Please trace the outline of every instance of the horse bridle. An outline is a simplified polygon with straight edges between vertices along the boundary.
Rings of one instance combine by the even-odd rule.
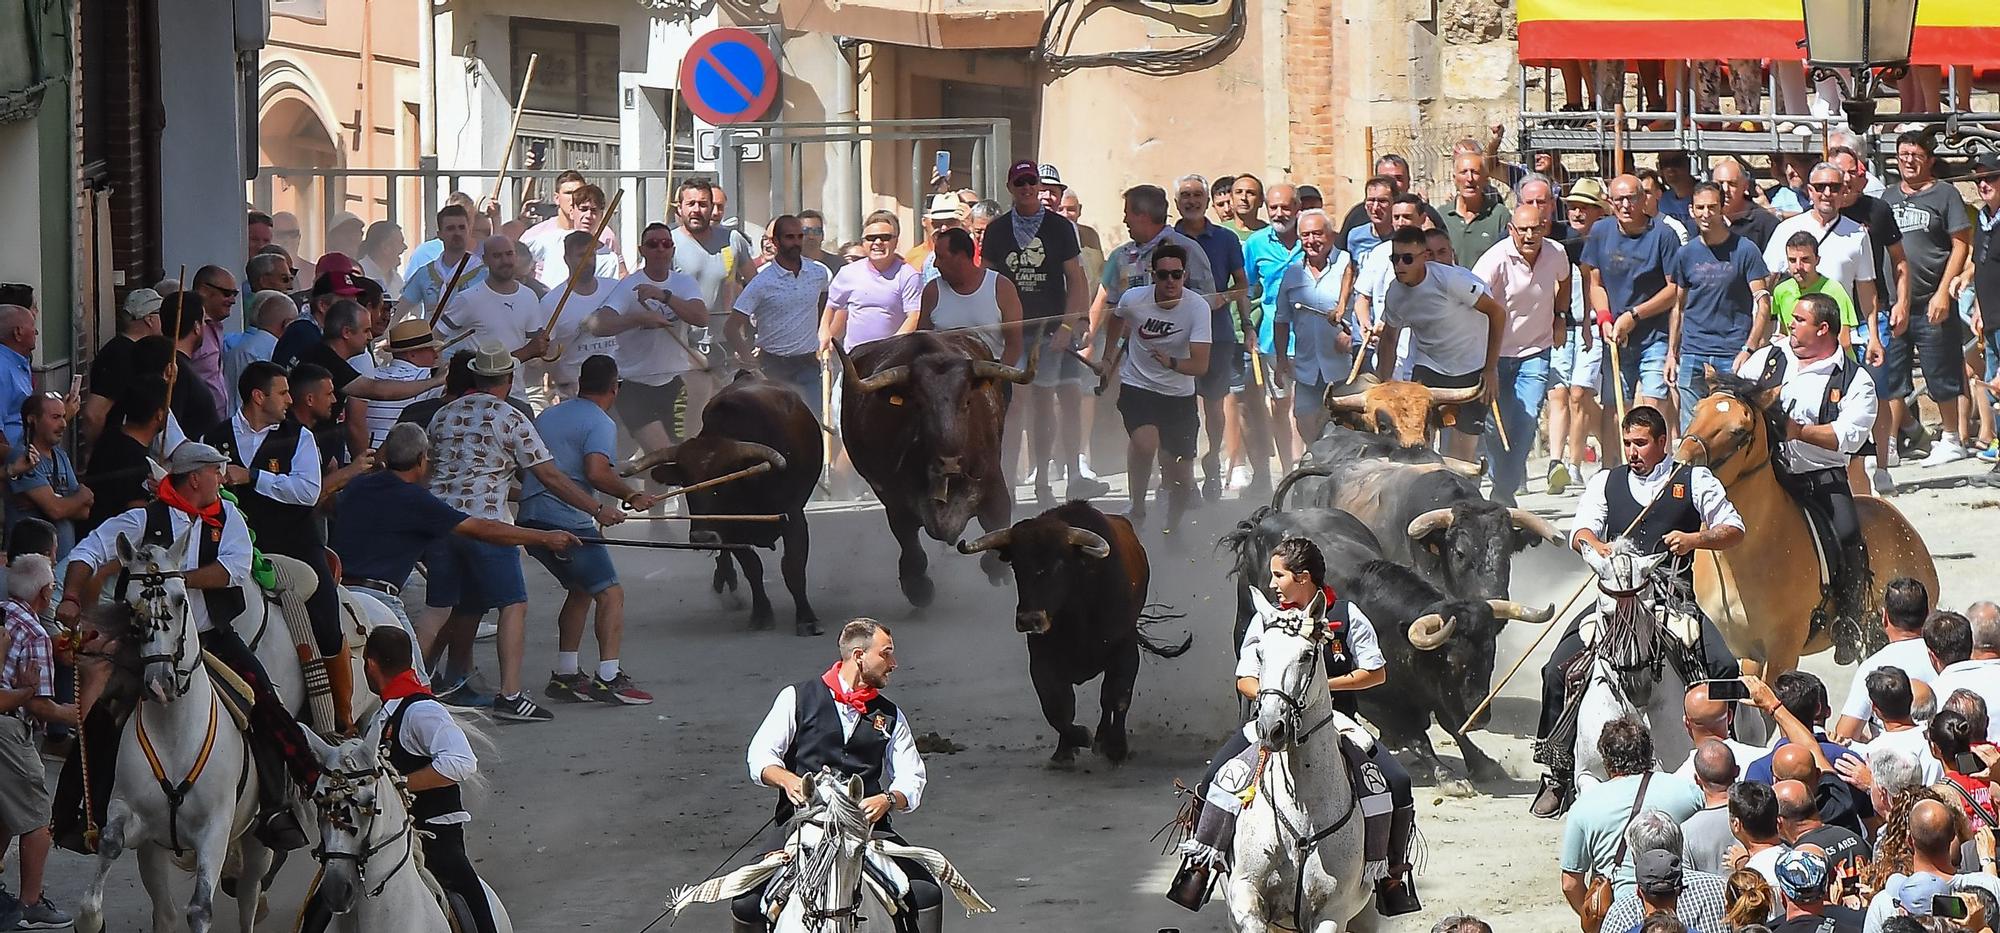
[[[1732,394],[1727,397],[1756,411],[1756,417],[1764,422],[1766,458],[1761,462],[1746,468],[1746,475],[1770,467],[1774,457],[1773,450],[1778,435],[1773,431],[1775,416],[1748,400]],[[1681,437],[1681,443],[1692,442],[1700,447],[1704,465],[1713,472],[1752,444],[1739,445],[1720,458],[1715,458],[1705,438],[1698,434],[1684,432]]]
[[[1330,706],[1327,714],[1309,728],[1304,725],[1307,701],[1300,699],[1281,689],[1262,686],[1262,679],[1254,700],[1259,703],[1267,696],[1274,697],[1283,703],[1286,709],[1283,722],[1294,732],[1293,746],[1302,745],[1314,734],[1333,721],[1334,711]],[[1299,615],[1296,621],[1289,619],[1274,619],[1272,627],[1295,637],[1306,637],[1305,627],[1321,625],[1321,620],[1313,618],[1308,611]],[[1310,666],[1306,681],[1308,691],[1317,681],[1316,675],[1323,661],[1324,647],[1319,638],[1308,638],[1312,646]]]
[[[1302,913],[1306,875],[1305,863],[1319,843],[1345,827],[1358,809],[1359,795],[1350,793],[1348,808],[1337,821],[1316,832],[1309,832],[1293,824],[1279,807],[1271,802],[1270,775],[1260,758],[1257,779],[1262,785],[1259,789],[1283,834],[1289,834],[1295,841],[1299,864],[1296,878],[1292,919],[1296,922]],[[1277,698],[1286,706],[1285,721],[1294,732],[1293,747],[1303,746],[1309,738],[1335,719],[1335,711],[1330,706],[1325,716],[1309,728],[1302,728],[1307,703],[1280,689],[1262,687],[1262,678],[1256,698],[1259,703],[1267,695]],[[1274,619],[1272,627],[1295,637],[1303,637],[1305,626],[1319,626],[1323,621],[1313,617],[1309,610],[1292,619]],[[1305,690],[1312,690],[1319,681],[1317,675],[1324,660],[1324,646],[1318,638],[1310,638],[1311,650]]]
[[[153,635],[164,632],[171,623],[167,618],[172,612],[154,612],[155,608],[167,598],[165,582],[172,579],[185,579],[184,571],[147,571],[128,574],[128,582],[139,583],[139,600],[147,606],[147,611],[134,613],[144,627],[142,633],[149,642]],[[191,619],[183,619],[171,654],[143,654],[138,658],[141,668],[156,662],[165,662],[174,670],[177,692],[184,693],[189,689],[195,667],[191,666],[183,671],[182,662],[189,656],[187,645]]]
[[[378,898],[387,885],[414,856],[413,822],[411,797],[402,776],[384,764],[378,764],[374,769],[363,771],[329,771],[324,774],[325,788],[313,796],[321,820],[327,825],[352,832],[360,841],[360,850],[356,852],[334,852],[326,849],[324,839],[312,851],[312,856],[324,866],[336,861],[354,861],[358,880],[365,886],[368,865],[377,854],[402,841],[405,850],[397,862],[365,896]],[[377,844],[370,844],[360,825],[362,815],[372,818],[382,815],[380,804],[361,805],[355,798],[363,787],[385,777],[405,802],[405,823],[397,833]]]
[[[859,888],[854,892],[852,902],[842,907],[829,909],[816,906],[804,889],[809,874],[823,877],[816,883],[823,885],[827,883],[823,876],[830,873],[831,865],[827,863],[825,872],[818,871],[818,859],[814,858],[814,865],[808,867],[805,860],[795,853],[791,860],[794,866],[794,885],[801,898],[801,917],[809,930],[818,931],[828,921],[858,918],[862,900]],[[808,857],[815,856],[823,848],[831,847],[838,854],[839,827],[831,820],[831,806],[823,802],[815,802],[796,816],[799,825],[811,824],[820,826],[823,836],[819,844],[808,848],[801,842],[794,842],[787,847],[803,850]]]

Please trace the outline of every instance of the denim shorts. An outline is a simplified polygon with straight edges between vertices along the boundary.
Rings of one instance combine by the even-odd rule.
[[[808,353],[795,356],[784,356],[773,354],[761,354],[760,366],[766,378],[776,383],[792,389],[804,400],[816,419],[824,419],[822,377],[821,364],[816,355]]]
[[[1588,350],[1582,347],[1581,328],[1571,328],[1563,345],[1552,348],[1550,362],[1551,371],[1550,388],[1580,388],[1601,394],[1604,386],[1603,340],[1593,333]]]
[[[1027,326],[1023,332],[1029,338],[1023,341],[1021,356],[1013,362],[1016,367],[1025,368],[1035,339],[1042,340],[1041,353],[1037,359],[1035,376],[1031,384],[1034,388],[1052,388],[1064,385],[1084,385],[1089,372],[1075,356],[1063,351],[1062,344],[1056,340],[1061,325],[1053,319]],[[1079,335],[1073,326],[1070,332],[1060,334],[1062,341],[1072,341]]]
[[[1635,404],[1638,397],[1668,399],[1668,388],[1665,378],[1665,364],[1668,357],[1668,340],[1665,332],[1654,334],[1643,343],[1625,345],[1619,349],[1617,358],[1622,365],[1619,375],[1626,390],[1628,403]]]
[[[594,596],[618,584],[619,580],[608,547],[601,544],[584,544],[559,555],[545,547],[530,545],[525,548],[566,590]],[[557,530],[568,531],[581,537],[595,537],[599,533],[595,527],[565,527],[543,521],[527,519],[518,521],[521,527],[543,530]]]
[[[455,534],[433,544],[427,551],[426,562],[429,569],[426,604],[433,608],[449,608],[467,612],[481,612],[526,602],[525,584],[519,553],[515,547],[486,543]]]
[[[1292,409],[1295,418],[1324,417],[1328,415],[1325,400],[1327,386],[1303,382],[1295,382],[1292,387]]]

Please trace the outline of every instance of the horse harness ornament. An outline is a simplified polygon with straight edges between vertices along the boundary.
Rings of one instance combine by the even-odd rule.
[[[211,756],[218,732],[218,700],[211,694],[206,734],[202,746],[195,761],[184,779],[177,783],[171,782],[147,734],[142,707],[140,713],[135,714],[136,737],[154,778],[168,801],[170,847],[176,856],[184,855],[186,848],[181,843],[178,831],[178,818],[184,800],[202,775]]]
[[[313,857],[324,865],[338,859],[355,862],[357,877],[365,884],[368,865],[376,855],[400,842],[405,850],[394,866],[382,876],[366,896],[372,898],[380,896],[390,881],[414,859],[413,822],[413,802],[404,777],[386,763],[389,736],[384,734],[384,748],[374,769],[357,771],[328,771],[326,788],[315,795],[314,801],[322,819],[331,825],[354,833],[362,841],[359,852],[336,852],[326,849],[324,841],[312,851]],[[378,803],[362,804],[357,798],[362,788],[386,776],[405,804],[406,819],[397,833],[379,843],[369,845],[360,825],[362,815],[372,818],[383,814]]]

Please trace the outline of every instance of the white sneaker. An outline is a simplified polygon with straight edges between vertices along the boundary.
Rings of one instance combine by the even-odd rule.
[[[1887,452],[1887,467],[1895,467],[1901,465],[1901,458],[1899,449],[1892,442]]]
[[[1081,477],[1094,480],[1100,478],[1093,471],[1087,454],[1080,454],[1077,472]]]
[[[1887,469],[1877,468],[1872,471],[1871,479],[1874,491],[1879,496],[1885,496],[1895,493],[1895,482]]]
[[[1239,464],[1231,472],[1226,486],[1230,489],[1240,489],[1249,485],[1252,477],[1250,467],[1246,464]]]
[[[1921,466],[1928,467],[1939,466],[1968,458],[1970,454],[1955,435],[1945,432],[1933,445],[1930,455],[1920,462]]]

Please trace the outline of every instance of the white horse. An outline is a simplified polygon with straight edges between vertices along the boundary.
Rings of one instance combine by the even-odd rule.
[[[784,846],[792,871],[789,895],[772,928],[773,933],[856,933],[863,907],[861,886],[865,851],[874,829],[861,805],[864,794],[861,778],[845,776],[825,767],[806,782],[809,803],[793,817],[793,828]]]
[[[1364,878],[1364,830],[1347,760],[1341,750],[1323,664],[1326,627],[1317,612],[1273,609],[1261,591],[1252,592],[1265,619],[1254,732],[1261,752],[1269,754],[1259,769],[1255,796],[1240,814],[1233,846],[1233,868],[1224,893],[1232,924],[1237,933],[1264,933],[1273,925],[1308,933],[1339,933],[1371,903],[1372,887]]]
[[[323,867],[316,891],[335,918],[332,929],[353,933],[394,930],[400,933],[452,933],[439,890],[421,871],[422,851],[405,780],[390,767],[381,749],[383,721],[379,718],[364,735],[333,746],[308,731],[307,739],[322,764],[323,774],[313,794],[320,830],[320,845],[313,855]],[[498,933],[512,933],[511,921],[497,895],[481,881]]]
[[[273,693],[295,717],[306,714],[308,699],[305,675],[277,597],[253,585],[244,587],[245,611],[227,622],[264,666]],[[351,646],[363,643],[368,632],[380,625],[401,625],[387,607],[364,591],[342,587],[339,596],[341,631]],[[356,724],[366,722],[380,703],[366,688],[360,650],[351,651],[351,683],[355,685],[351,706],[352,719]],[[295,585],[312,583],[313,576],[305,564],[280,555],[266,555],[277,568],[281,581]]]
[[[201,650],[190,619],[182,569],[198,523],[168,549],[143,544],[136,549],[122,535],[117,542],[118,557],[129,578],[126,598],[134,613],[134,636],[140,638],[145,695],[125,726],[118,758],[117,774],[99,844],[97,869],[81,901],[77,928],[85,933],[103,930],[103,887],[113,863],[128,848],[136,849],[143,883],[152,902],[154,933],[177,929],[183,909],[170,903],[170,858],[195,874],[193,893],[184,911],[190,933],[205,933],[212,927],[215,892],[227,861],[249,893],[238,897],[240,930],[253,931],[259,899],[255,882],[267,872],[273,855],[251,832],[258,809],[258,776],[251,762],[247,738],[230,717],[201,660]]]
[[[1577,708],[1578,726],[1575,742],[1575,773],[1578,790],[1608,778],[1596,745],[1605,723],[1627,718],[1643,722],[1653,738],[1655,755],[1663,769],[1672,770],[1683,762],[1692,746],[1684,725],[1684,700],[1691,672],[1682,672],[1683,659],[1699,644],[1701,621],[1682,608],[1665,609],[1666,569],[1661,566],[1672,554],[1641,555],[1624,539],[1618,539],[1607,557],[1585,548],[1584,558],[1598,576],[1599,597],[1596,609],[1584,620],[1581,631],[1591,658],[1588,679]]]

